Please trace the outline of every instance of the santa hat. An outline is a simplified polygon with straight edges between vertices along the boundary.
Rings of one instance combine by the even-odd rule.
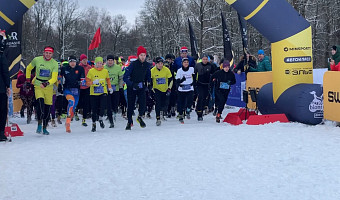
[[[148,54],[147,53],[146,49],[142,46],[139,46],[137,49],[137,57],[142,53]]]
[[[183,53],[187,53],[188,52],[188,48],[184,46],[182,48],[181,46],[180,52]]]

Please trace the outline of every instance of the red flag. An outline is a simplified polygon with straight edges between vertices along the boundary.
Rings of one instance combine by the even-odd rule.
[[[94,48],[98,48],[100,43],[101,43],[101,41],[100,28],[98,28],[94,36],[88,49],[89,50],[93,50]]]

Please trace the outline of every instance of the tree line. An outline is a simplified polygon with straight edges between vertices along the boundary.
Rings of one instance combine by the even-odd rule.
[[[126,57],[135,54],[139,45],[145,46],[151,58],[171,53],[177,56],[181,46],[190,46],[188,26],[188,19],[192,22],[197,39],[199,52],[223,57],[223,47],[221,17],[219,13],[223,12],[226,18],[233,49],[236,59],[243,55],[240,30],[236,11],[223,0],[146,0],[133,25],[129,25],[125,15],[114,15],[107,10],[94,7],[83,9],[79,8],[77,0],[39,0],[23,17],[23,34],[22,43],[23,57],[26,64],[34,57],[40,55],[44,45],[51,45],[55,47],[57,59],[66,59],[68,55],[79,55],[88,52],[89,59],[99,55],[103,56],[112,54]],[[312,28],[314,68],[325,67],[330,56],[330,47],[340,43],[340,0],[287,0],[297,11],[310,22]],[[266,53],[270,55],[270,42],[248,23],[248,45],[250,53],[256,55],[257,49],[264,49]],[[91,51],[86,51],[98,26],[101,28],[102,43],[98,49]]]

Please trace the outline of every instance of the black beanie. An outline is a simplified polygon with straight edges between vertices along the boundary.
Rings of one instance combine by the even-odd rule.
[[[165,59],[175,59],[175,56],[172,54],[167,54],[165,57]]]
[[[72,55],[68,57],[68,61],[70,62],[74,61],[75,63],[77,61],[76,57],[73,55]]]
[[[332,49],[336,51],[337,51],[337,47],[336,46],[332,46]]]
[[[114,60],[116,58],[112,55],[108,55],[107,58],[107,60],[112,59]]]
[[[159,57],[158,57],[155,59],[155,63],[159,63],[162,62],[163,63],[164,62],[163,58]]]

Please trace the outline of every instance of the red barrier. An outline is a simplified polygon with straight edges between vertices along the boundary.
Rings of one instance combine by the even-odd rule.
[[[242,124],[242,121],[247,119],[251,116],[253,115],[257,115],[254,111],[250,111],[244,108],[242,108],[236,113],[228,113],[228,114],[225,118],[223,122],[225,122],[229,123],[233,125],[238,125]]]
[[[5,127],[5,136],[8,137],[24,136],[23,132],[21,130],[18,125],[13,123],[14,124],[12,124],[9,126]]]
[[[285,123],[289,122],[285,114],[271,114],[269,115],[254,115],[250,116],[246,124],[249,125],[262,125],[264,124],[278,122]]]

